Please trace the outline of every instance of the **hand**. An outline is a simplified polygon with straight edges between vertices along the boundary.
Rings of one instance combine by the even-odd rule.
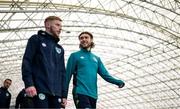
[[[118,86],[120,88],[121,88],[125,86],[125,83],[123,83]]]
[[[63,107],[64,109],[67,104],[67,99],[66,98],[62,98],[61,103],[62,109]]]
[[[26,87],[25,91],[27,95],[27,96],[32,97],[36,96],[37,94],[36,88],[33,86],[31,86],[27,88]]]

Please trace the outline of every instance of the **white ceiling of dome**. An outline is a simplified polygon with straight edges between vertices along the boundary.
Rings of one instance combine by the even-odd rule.
[[[106,82],[100,77],[98,77],[99,97],[97,105],[97,108],[131,109],[159,109],[180,108],[180,0],[1,0],[0,3],[0,79],[2,83],[5,78],[10,78],[14,81],[9,90],[13,93],[12,104],[13,105],[17,94],[24,86],[21,77],[21,68],[22,58],[27,41],[29,37],[37,32],[37,30],[44,29],[44,19],[50,15],[57,15],[63,19],[63,27],[60,44],[64,47],[66,61],[69,56],[69,54],[79,49],[77,36],[83,31],[88,31],[93,33],[96,46],[92,51],[100,57],[111,74],[112,75],[125,81],[126,85],[124,88],[120,89],[113,85]],[[67,108],[74,108],[71,92],[69,90],[68,103]]]

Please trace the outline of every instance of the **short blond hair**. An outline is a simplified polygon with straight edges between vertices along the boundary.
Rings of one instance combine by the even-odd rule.
[[[61,21],[63,20],[56,16],[49,16],[45,19],[44,23],[48,22],[49,21],[57,20]]]

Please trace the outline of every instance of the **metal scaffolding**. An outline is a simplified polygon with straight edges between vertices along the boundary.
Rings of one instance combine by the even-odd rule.
[[[99,97],[97,105],[97,108],[130,109],[175,109],[180,108],[180,13],[180,4],[179,0],[1,0],[0,3],[0,77],[1,83],[7,77],[12,79],[13,83],[9,90],[13,95],[11,104],[14,105],[15,98],[17,94],[24,86],[21,77],[21,68],[22,58],[27,41],[29,37],[37,32],[37,30],[44,29],[43,22],[46,17],[50,15],[57,15],[63,19],[63,27],[60,44],[64,47],[66,62],[69,54],[79,49],[78,46],[78,34],[83,31],[89,31],[93,33],[96,46],[93,50],[95,54],[99,55],[107,68],[112,75],[125,81],[126,85],[124,88],[120,89],[115,86],[104,81],[102,78],[98,77]],[[67,108],[75,108],[72,99],[71,91],[69,91],[68,102]],[[69,89],[73,89],[71,85]]]

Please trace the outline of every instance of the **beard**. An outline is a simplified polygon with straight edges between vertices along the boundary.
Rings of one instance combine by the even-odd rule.
[[[59,38],[59,33],[58,33],[54,30],[53,30],[52,26],[50,29],[50,33],[56,38]]]
[[[93,47],[92,46],[92,44],[89,44],[85,46],[82,45],[84,44],[80,44],[79,47],[85,49]]]

